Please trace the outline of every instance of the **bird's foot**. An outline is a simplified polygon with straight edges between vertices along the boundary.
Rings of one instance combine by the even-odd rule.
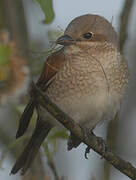
[[[87,146],[86,150],[85,151],[85,155],[84,155],[86,159],[88,159],[87,154],[91,153],[90,152],[90,148],[91,150],[90,146]]]
[[[89,146],[88,145],[85,151],[85,154],[84,155],[87,160],[88,158],[87,156],[90,152],[91,147]],[[95,135],[93,132],[93,130],[91,130],[91,134],[94,135]]]
[[[106,151],[107,147],[107,146],[105,142],[101,137],[97,137],[97,141],[98,143],[101,147],[101,153],[102,157],[101,157],[102,159]],[[85,151],[85,158],[88,159],[87,155],[91,152],[90,151],[91,147],[89,146],[88,145]],[[91,133],[93,135],[95,135],[92,130]]]
[[[102,160],[107,149],[107,146],[105,142],[101,137],[97,137],[98,144],[102,145],[101,146],[101,153],[102,151],[101,156],[102,154],[101,158]]]

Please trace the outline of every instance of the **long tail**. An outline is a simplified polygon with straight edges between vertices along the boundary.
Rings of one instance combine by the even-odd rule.
[[[24,150],[20,156],[17,160],[11,171],[11,174],[16,174],[21,168],[22,172],[21,174],[24,175],[27,170],[30,166],[30,165],[34,159],[41,145],[45,138],[48,134],[52,127],[51,126],[48,122],[42,121],[38,116],[36,127],[29,142]]]
[[[33,114],[34,109],[35,107],[35,103],[33,99],[31,99],[27,105],[20,119],[19,126],[19,127],[16,134],[16,138],[18,138],[22,136],[26,131],[28,127],[30,121]]]

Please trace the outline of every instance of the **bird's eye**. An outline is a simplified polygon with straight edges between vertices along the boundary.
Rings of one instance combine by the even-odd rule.
[[[94,33],[89,32],[85,34],[82,36],[86,39],[91,39],[91,38],[93,34]]]

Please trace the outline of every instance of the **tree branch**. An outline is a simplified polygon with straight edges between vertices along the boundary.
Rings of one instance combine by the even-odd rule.
[[[134,180],[135,178],[136,180],[136,168],[133,167],[129,162],[125,161],[118,156],[110,150],[103,139],[94,135],[95,134],[91,134],[88,129],[84,129],[81,127],[71,118],[65,113],[60,110],[44,93],[33,83],[32,84],[32,96],[35,97],[36,102],[45,108],[49,113],[69,130],[76,136],[79,138],[88,146],[103,157],[111,164],[117,169],[127,176]]]
[[[134,2],[134,0],[125,0],[124,6],[122,11],[120,15],[120,30],[119,35],[120,33],[119,37],[120,35],[120,50],[122,53],[125,43],[125,42],[128,36],[127,30],[128,30],[129,17],[130,17],[131,10],[133,6]]]

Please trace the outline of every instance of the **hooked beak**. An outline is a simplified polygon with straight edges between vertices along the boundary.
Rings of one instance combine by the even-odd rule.
[[[56,44],[58,44],[66,46],[70,45],[75,43],[75,40],[73,39],[68,35],[64,35],[60,37],[56,40]]]

